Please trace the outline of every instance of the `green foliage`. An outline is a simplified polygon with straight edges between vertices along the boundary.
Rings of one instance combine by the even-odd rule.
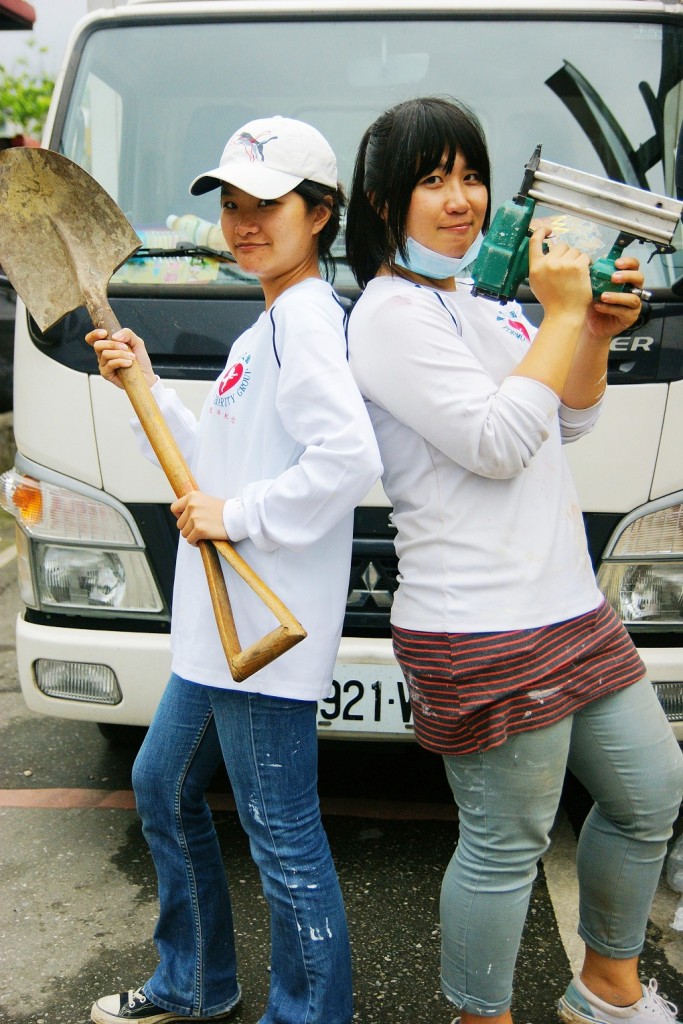
[[[0,64],[0,132],[7,134],[10,131],[35,137],[40,137],[47,115],[54,84],[53,80],[44,73],[31,70],[28,58],[22,57],[17,59],[12,70],[8,70],[4,65]],[[39,52],[46,52],[43,47]],[[28,46],[35,45],[29,41]]]

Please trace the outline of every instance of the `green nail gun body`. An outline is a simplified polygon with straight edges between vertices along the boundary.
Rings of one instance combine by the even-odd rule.
[[[598,298],[604,291],[632,290],[630,286],[613,284],[611,278],[617,260],[626,246],[635,240],[655,243],[654,255],[674,252],[671,240],[683,210],[682,202],[540,159],[541,148],[539,144],[526,166],[523,182],[517,195],[498,209],[471,272],[474,282],[473,294],[488,297],[504,303],[514,297],[520,284],[529,276],[528,244],[536,203],[571,213],[581,218],[616,228],[619,233],[609,253],[592,264],[590,272],[594,297]]]

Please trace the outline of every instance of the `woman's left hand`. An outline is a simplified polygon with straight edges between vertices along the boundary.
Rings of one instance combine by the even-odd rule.
[[[175,500],[170,507],[177,520],[177,525],[184,538],[195,547],[200,540],[228,540],[223,520],[224,499],[210,496],[199,491],[192,491],[187,494]]]
[[[639,318],[642,304],[640,297],[632,292],[613,292],[605,291],[598,300],[592,301],[586,316],[586,327],[591,335],[597,338],[610,338],[631,328]],[[631,256],[621,256],[615,263],[616,269],[612,276],[612,281],[616,284],[627,283],[636,288],[643,288],[644,278],[638,259]]]

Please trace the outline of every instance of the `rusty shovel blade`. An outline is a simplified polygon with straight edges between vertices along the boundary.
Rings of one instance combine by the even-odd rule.
[[[81,167],[57,153],[45,149],[16,147],[0,152],[0,263],[16,291],[42,331],[47,330],[75,308],[86,305],[92,292],[105,291],[112,274],[141,246],[141,241],[117,205],[104,189]]]
[[[85,306],[95,327],[104,327],[110,335],[120,328],[106,296],[110,277],[142,244],[118,206],[100,185],[78,165],[53,151],[20,147],[0,152],[0,265],[42,332],[47,330],[75,308]],[[289,610],[228,543],[219,540],[199,544],[221,642],[234,680],[242,681],[306,637],[305,631]],[[180,496],[198,488],[136,361],[130,367],[120,369],[117,373],[176,496]],[[218,556],[218,551],[272,612],[280,625],[245,650],[241,649]]]

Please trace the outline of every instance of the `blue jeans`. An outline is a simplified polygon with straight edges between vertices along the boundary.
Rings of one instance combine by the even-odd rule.
[[[259,869],[271,919],[271,973],[269,1003],[259,1024],[348,1024],[352,1016],[350,951],[345,913],[340,888],[320,816],[317,788],[316,704],[197,685],[172,675],[133,768],[133,782],[138,810],[157,871],[160,911],[154,938],[161,963],[143,989],[147,998],[163,1009],[192,1017],[218,1015],[233,1006],[240,997],[229,891],[219,845],[205,791],[222,759],[226,765],[242,826],[249,837],[251,855]]]
[[[501,1013],[510,1007],[514,969],[538,860],[547,848],[567,765],[596,801],[584,824],[578,843],[579,934],[590,948],[607,957],[628,958],[639,955],[669,838],[683,798],[683,756],[649,681],[645,680],[598,700],[553,726],[516,735],[495,749],[469,755],[444,757],[448,779],[459,809],[459,841],[443,880],[441,899],[442,943],[442,990],[461,1010],[487,1017]]]

